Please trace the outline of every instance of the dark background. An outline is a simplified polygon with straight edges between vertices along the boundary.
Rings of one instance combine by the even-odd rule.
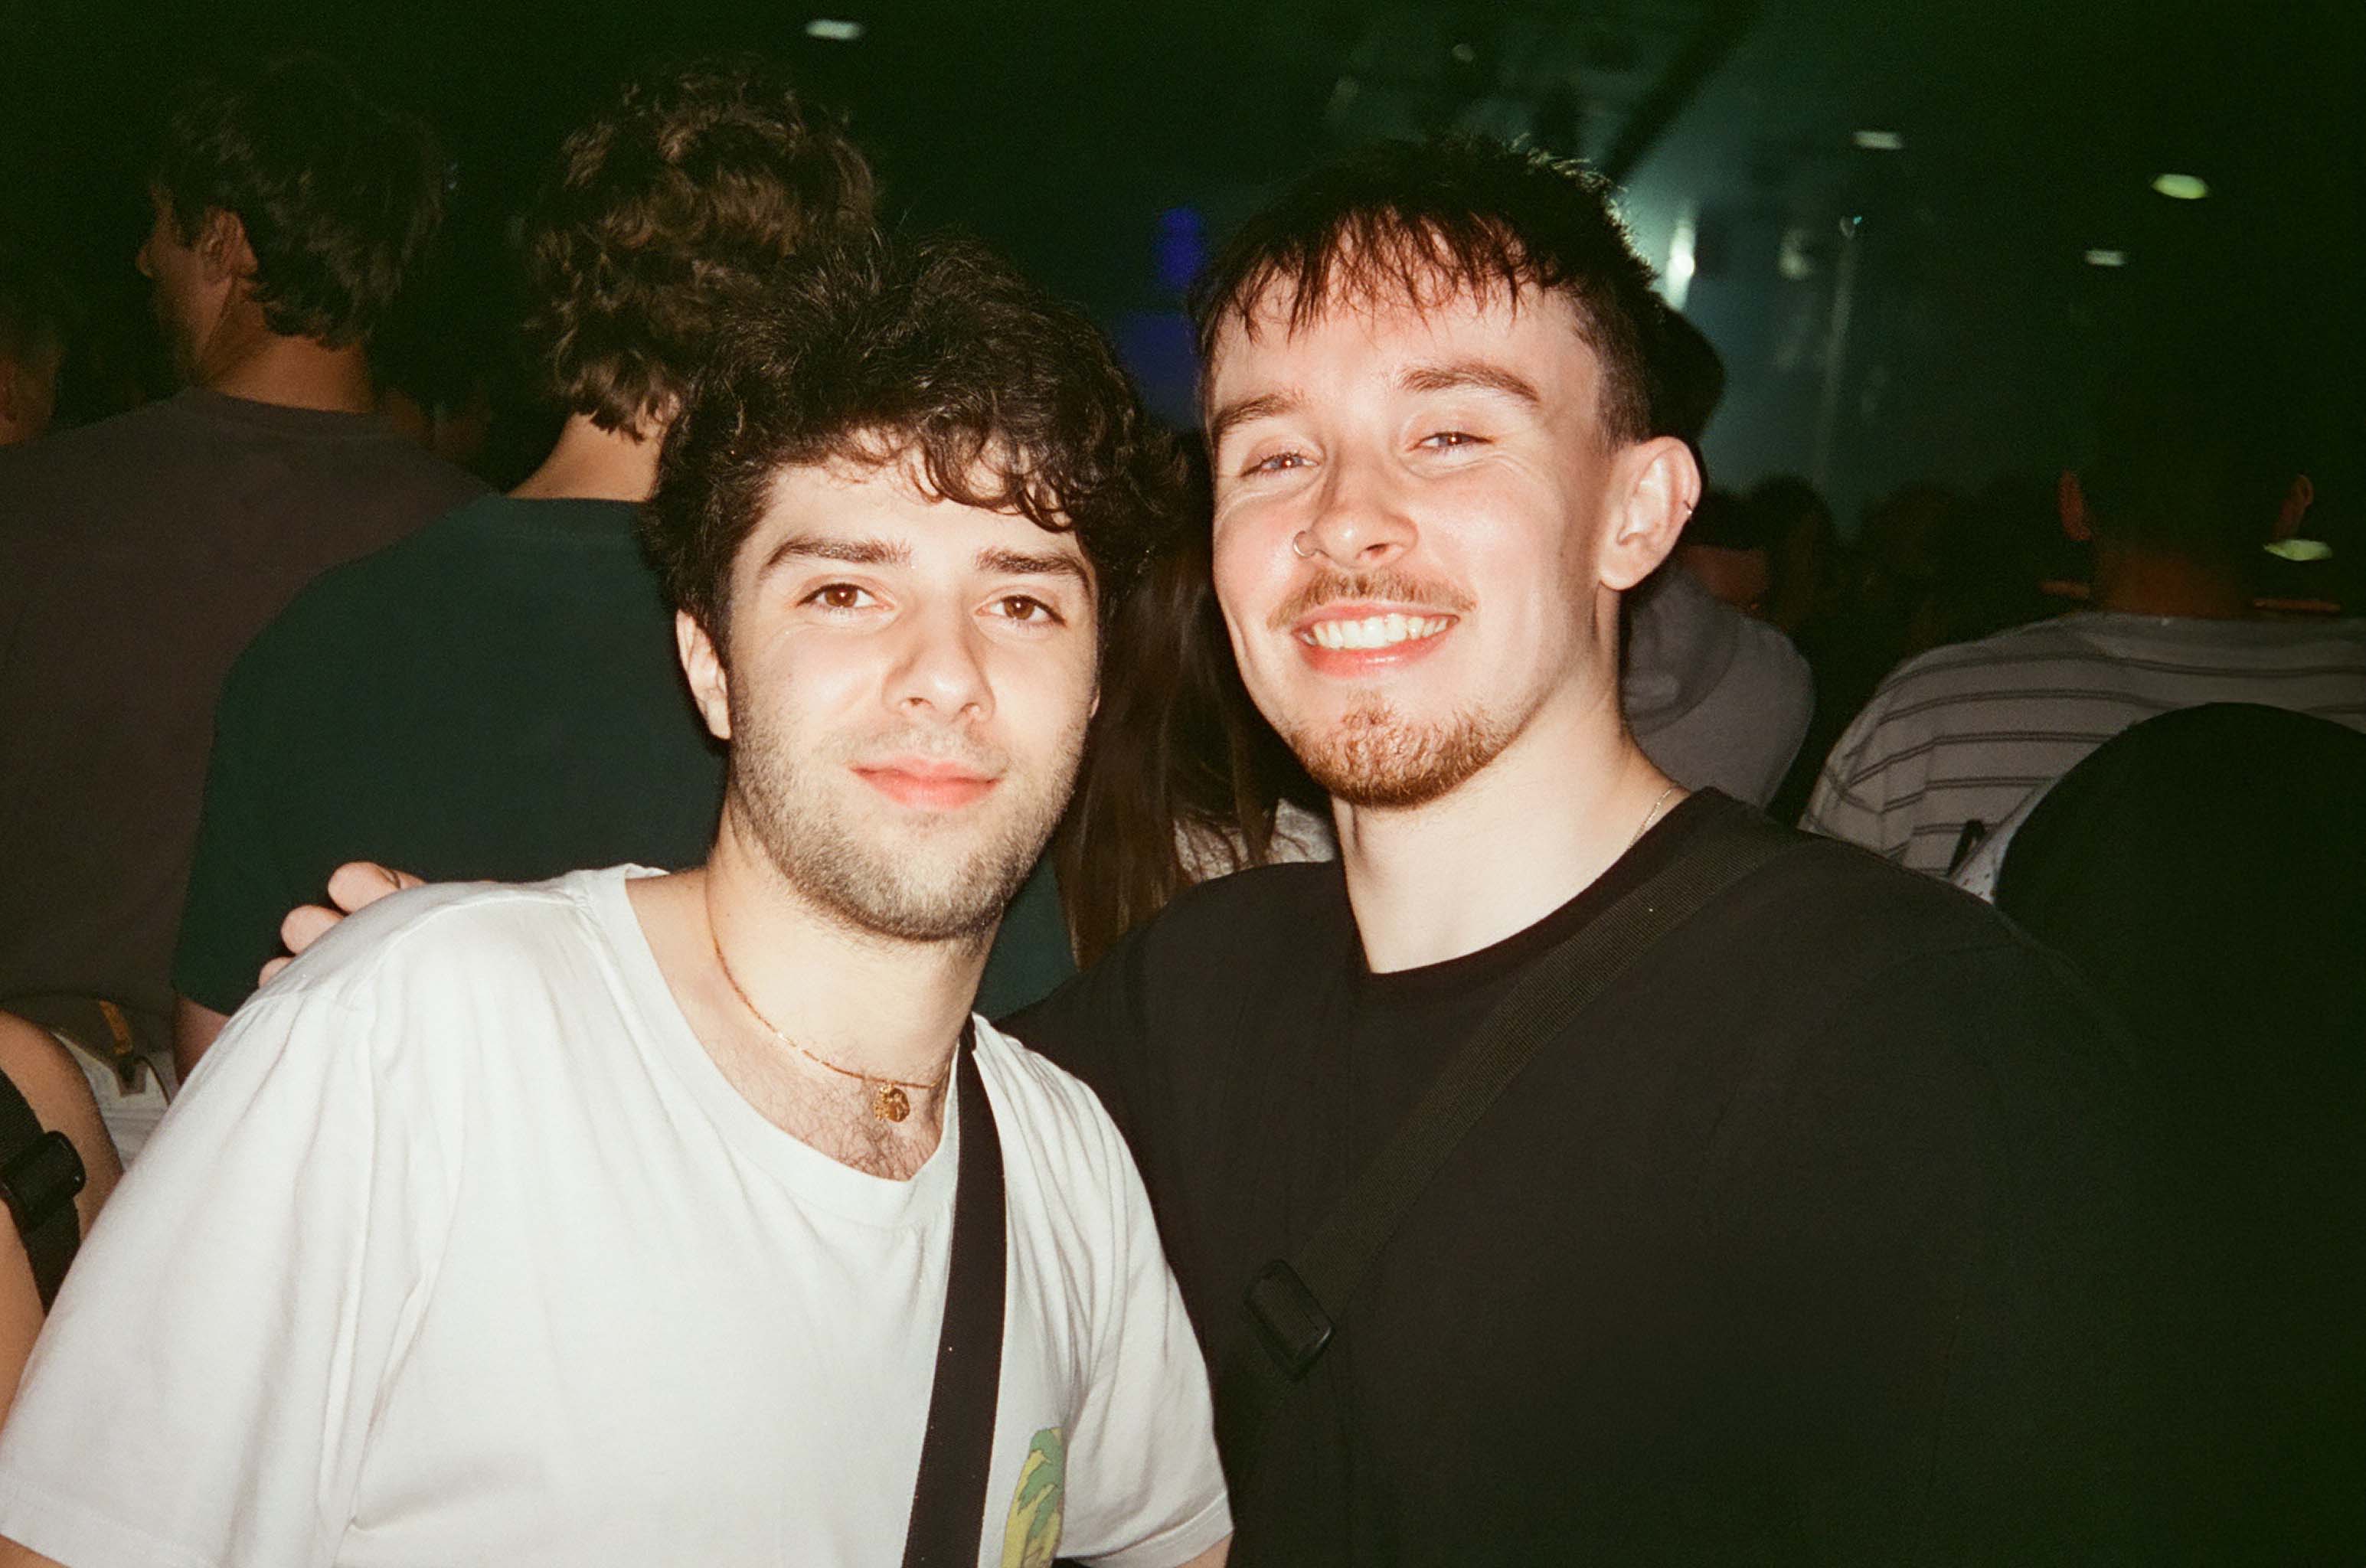
[[[70,260],[98,322],[145,317],[130,258],[147,218],[137,173],[155,104],[175,73],[211,57],[280,45],[324,48],[440,130],[453,164],[449,254],[389,351],[415,380],[451,379],[501,352],[507,309],[500,228],[564,126],[642,57],[723,48],[786,55],[816,100],[844,111],[882,174],[889,211],[909,221],[968,226],[1104,321],[1171,418],[1190,417],[1179,285],[1225,226],[1325,151],[1369,136],[1470,126],[1594,158],[1623,181],[1639,244],[1663,269],[1684,227],[1696,262],[1682,303],[1725,352],[1732,386],[1707,449],[1720,483],[1794,469],[1826,482],[1848,527],[1861,504],[1912,478],[1973,487],[2006,471],[2037,479],[2082,456],[2094,393],[2108,379],[2201,361],[2284,396],[2324,500],[2313,534],[2357,538],[2366,431],[2366,5],[2035,1],[1628,0],[1522,5],[845,0],[344,5],[273,0],[0,0],[0,189],[14,236]],[[2206,179],[2206,200],[2172,201],[2149,187],[2169,170]],[[806,37],[817,15],[861,22],[853,43]],[[68,388],[68,413],[104,400],[88,378]],[[1895,132],[1899,152],[1854,146],[1858,130]],[[2124,267],[2089,265],[2090,249],[2124,252]]]

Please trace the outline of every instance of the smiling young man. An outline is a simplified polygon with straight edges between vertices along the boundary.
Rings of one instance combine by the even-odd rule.
[[[974,1233],[1004,1251],[1008,1280],[979,1299],[1005,1323],[984,1472],[983,1564],[1218,1562],[1230,1529],[1200,1360],[1124,1145],[1083,1086],[968,1016],[995,924],[1065,804],[1096,691],[1098,607],[1152,539],[1174,466],[1097,333],[974,249],[938,246],[816,266],[721,345],[670,433],[645,534],[678,608],[680,653],[701,713],[730,750],[723,821],[704,866],[671,876],[621,866],[523,887],[444,886],[387,900],[327,940],[238,1012],[82,1254],[0,1443],[1,1561],[120,1563],[895,1563],[905,1548],[947,1325],[957,1194],[971,1202],[973,1139],[998,1140],[1008,1220]]]
[[[1618,600],[1669,552],[1699,491],[1686,447],[1652,433],[1643,371],[1651,284],[1594,178],[1536,155],[1453,142],[1355,153],[1245,225],[1204,285],[1200,316],[1218,594],[1250,694],[1334,798],[1341,863],[1256,870],[1195,889],[1011,1028],[1093,1082],[1130,1135],[1218,1385],[1228,1450],[1242,1562],[1974,1562],[2112,1557],[2128,1527],[2118,1055],[2052,964],[1977,907],[1847,849],[1784,833],[1714,792],[1684,796],[1634,744],[1617,704]],[[1314,1238],[1496,1006],[1595,922],[1628,922],[1742,838],[1772,845],[1771,857],[1619,960],[1591,1006],[1539,1012],[1545,1043],[1459,1140],[1360,1275],[1317,1303],[1330,1340],[1271,1262],[1335,1276]],[[1261,1428],[1231,1371],[1265,1354],[1244,1305],[1253,1288],[1277,1345],[1298,1363]]]

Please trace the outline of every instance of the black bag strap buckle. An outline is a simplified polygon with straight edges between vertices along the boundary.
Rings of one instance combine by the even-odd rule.
[[[63,1133],[50,1129],[17,1151],[0,1168],[0,1190],[21,1232],[30,1232],[49,1221],[62,1207],[70,1205],[86,1184],[86,1172],[77,1152]]]
[[[1253,1280],[1245,1295],[1245,1304],[1262,1347],[1278,1367],[1293,1382],[1302,1380],[1333,1339],[1335,1325],[1289,1260],[1277,1258],[1268,1263]]]

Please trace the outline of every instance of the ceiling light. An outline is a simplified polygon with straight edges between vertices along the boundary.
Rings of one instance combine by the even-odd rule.
[[[2165,197],[2180,200],[2199,200],[2209,195],[2209,187],[2204,180],[2194,175],[2177,173],[2163,173],[2156,177],[2150,186],[2154,191]]]
[[[2084,254],[2084,258],[2088,265],[2099,267],[2115,268],[2124,266],[2127,261],[2126,253],[2121,250],[2095,248],[2087,250]]]
[[[844,42],[857,41],[863,36],[865,29],[862,23],[852,20],[825,17],[816,17],[807,22],[804,30],[807,37],[827,41]]]
[[[1865,129],[1853,131],[1852,137],[1853,144],[1860,149],[1874,151],[1891,152],[1902,150],[1905,144],[1901,134],[1894,130]]]

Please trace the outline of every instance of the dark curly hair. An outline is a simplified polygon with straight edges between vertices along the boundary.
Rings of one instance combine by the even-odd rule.
[[[521,225],[522,252],[535,305],[524,324],[547,391],[571,412],[587,414],[604,430],[626,429],[680,398],[704,357],[717,315],[757,299],[783,261],[808,243],[838,242],[871,221],[874,183],[863,157],[835,124],[807,117],[789,85],[767,66],[753,61],[709,61],[652,70],[630,84],[605,111],[565,138],[555,170]]]
[[[643,538],[674,603],[723,642],[727,626],[727,588],[733,558],[766,507],[772,478],[784,468],[849,462],[877,468],[908,461],[926,493],[961,505],[1020,514],[1051,532],[1073,528],[1094,571],[1101,622],[1150,555],[1176,536],[1187,493],[1178,442],[1151,422],[1105,337],[1079,313],[1051,299],[985,248],[961,238],[900,243],[874,235],[784,269],[760,304],[725,322],[663,445],[657,491],[643,510]]]
[[[1609,204],[1610,182],[1579,164],[1474,137],[1459,136],[1427,142],[1389,141],[1359,149],[1313,172],[1274,205],[1249,220],[1222,248],[1193,290],[1192,310],[1203,373],[1228,321],[1255,335],[1258,308],[1278,300],[1291,331],[1303,328],[1334,306],[1399,299],[1430,304],[1450,296],[1538,288],[1568,299],[1602,367],[1600,420],[1605,438],[1617,446],[1653,434],[1651,363],[1662,337],[1663,307],[1651,290],[1653,276]]]
[[[441,164],[433,137],[422,124],[371,103],[340,66],[321,55],[277,56],[237,74],[204,76],[186,85],[170,111],[149,184],[185,243],[193,243],[212,211],[236,215],[256,262],[252,291],[271,331],[338,347],[366,339],[383,321],[430,243],[442,217]]]

